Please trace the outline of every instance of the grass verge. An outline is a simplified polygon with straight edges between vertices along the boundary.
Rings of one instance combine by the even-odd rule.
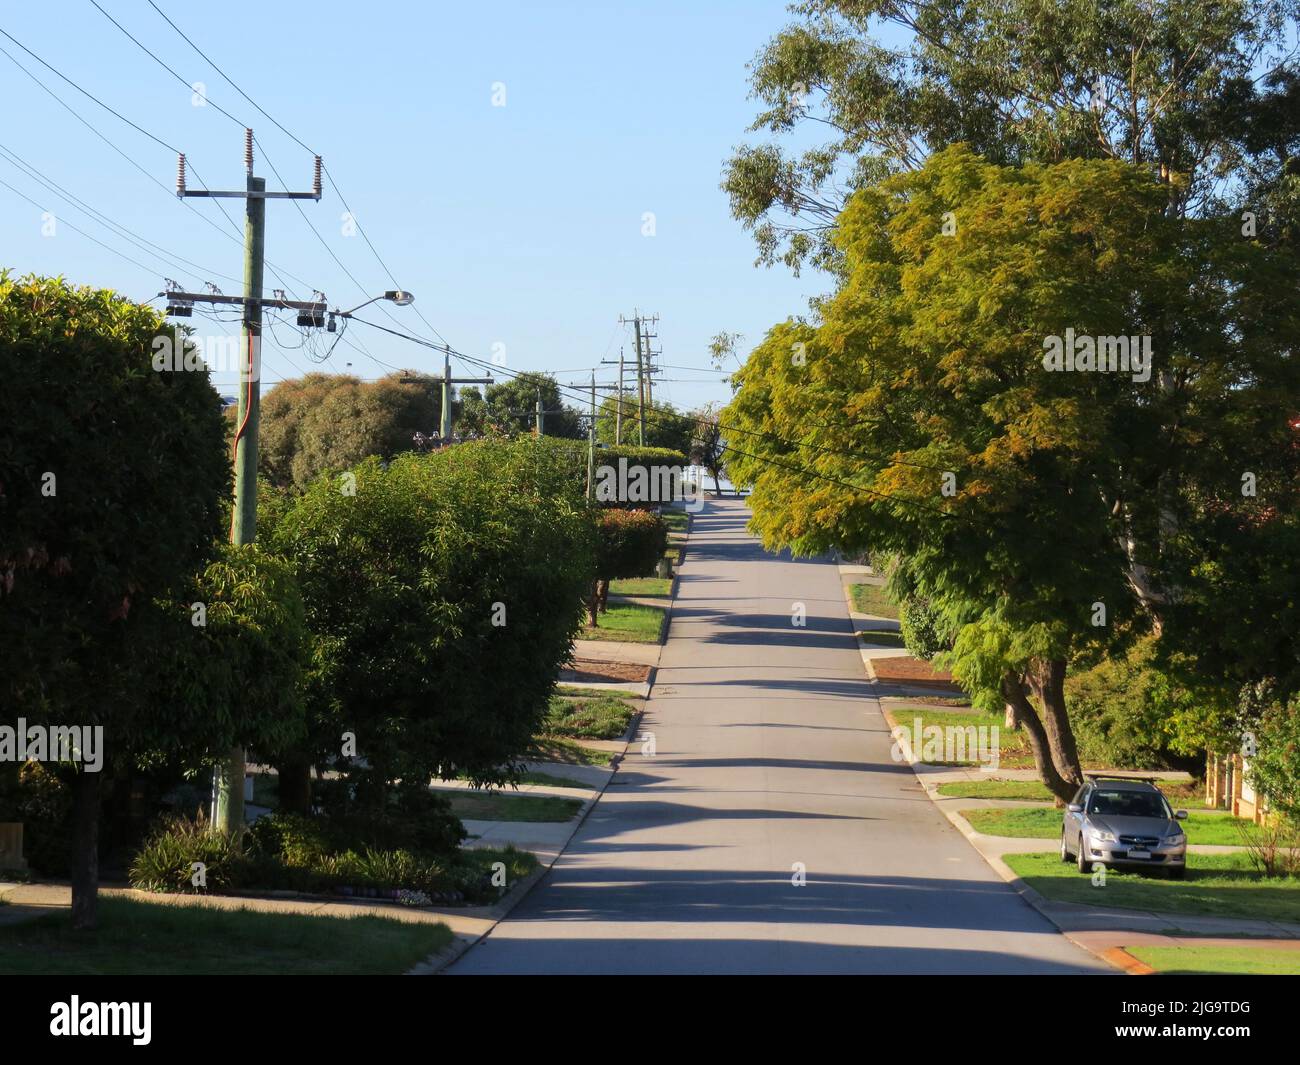
[[[540,734],[562,738],[614,740],[624,735],[636,710],[631,704],[607,694],[593,697],[568,698],[558,695],[551,698]]]
[[[889,596],[885,588],[874,584],[858,583],[850,585],[850,595],[853,607],[857,611],[869,615],[897,620],[899,616],[898,607]]]
[[[953,798],[1052,802],[1052,793],[1038,780],[989,779],[985,780],[948,782],[940,785],[937,792],[942,796]]]
[[[650,643],[657,643],[666,611],[659,607],[634,604],[611,603],[606,613],[599,614],[597,628],[586,626],[577,633],[578,640],[608,640]]]
[[[1126,946],[1127,952],[1162,974],[1179,975],[1224,974],[1259,975],[1300,975],[1300,950],[1267,947],[1183,946],[1164,947],[1163,946]]]
[[[1159,879],[1147,870],[1107,869],[1105,887],[1093,887],[1091,875],[1080,875],[1072,863],[1062,863],[1055,852],[1039,854],[1014,854],[1003,857],[1007,865],[1030,886],[1049,899],[1070,903],[1189,915],[1258,920],[1300,922],[1300,878],[1267,878],[1256,871],[1245,854],[1194,855],[1182,881]]]
[[[450,800],[452,813],[462,819],[521,822],[566,822],[576,815],[582,804],[580,800],[556,796],[544,796],[524,795],[501,791],[449,790],[441,793]]]
[[[646,577],[615,580],[610,582],[610,594],[632,597],[655,597],[668,598],[671,592],[672,578]]]
[[[587,747],[574,741],[555,737],[537,736],[526,756],[529,760],[590,766],[608,767],[614,758],[613,752]]]
[[[52,914],[0,930],[0,973],[24,975],[245,975],[400,974],[449,944],[453,935],[445,923],[411,922],[368,915],[346,918],[262,912],[197,905],[170,905],[106,896],[99,899],[99,927],[91,933],[72,932],[67,913]]]

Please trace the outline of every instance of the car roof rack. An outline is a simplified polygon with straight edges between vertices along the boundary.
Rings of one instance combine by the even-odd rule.
[[[1083,775],[1086,780],[1097,781],[1111,781],[1138,782],[1156,785],[1159,778],[1153,776],[1123,775],[1112,773],[1091,773],[1085,772]]]

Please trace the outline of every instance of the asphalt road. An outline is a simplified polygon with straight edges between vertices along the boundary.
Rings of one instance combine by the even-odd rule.
[[[722,500],[697,515],[666,645],[642,729],[654,734],[655,754],[646,757],[636,745],[554,869],[492,934],[451,967],[454,973],[1062,973],[1107,970],[1103,963],[1070,943],[998,878],[925,796],[908,766],[890,759],[891,740],[859,658],[834,564],[768,555],[745,529],[748,511],[741,501]],[[806,627],[791,624],[795,602],[806,605]],[[797,862],[807,881],[796,887]]]

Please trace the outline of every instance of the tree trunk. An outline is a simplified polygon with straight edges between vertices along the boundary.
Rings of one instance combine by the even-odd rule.
[[[589,625],[593,628],[597,627],[598,622],[599,592],[599,579],[592,583],[587,603],[589,618]]]
[[[1068,803],[1077,790],[1077,786],[1064,779],[1056,768],[1050,749],[1047,735],[1042,722],[1027,697],[1021,677],[1009,672],[1002,679],[1002,693],[1005,701],[1014,707],[1016,716],[1025,731],[1041,780],[1061,803]]]
[[[1011,702],[1007,701],[1004,708],[1004,729],[1008,731],[1015,731],[1019,726],[1018,716],[1015,705]]]
[[[1083,776],[1079,761],[1076,743],[1068,717],[1064,693],[1066,663],[1063,658],[1040,660],[1033,663],[1028,675],[1029,682],[1042,708],[1044,726],[1052,759],[1060,776],[1077,788],[1083,783]]]
[[[597,593],[599,601],[599,609],[601,613],[607,613],[608,607],[608,599],[610,583],[609,579],[601,578],[597,583]]]
[[[88,930],[95,928],[97,916],[98,864],[101,773],[87,771],[83,768],[77,775],[73,787],[73,821],[71,867],[71,920],[73,929]]]
[[[276,765],[279,783],[279,807],[281,811],[306,816],[310,814],[311,802],[311,767],[306,758],[290,758],[280,762]]]

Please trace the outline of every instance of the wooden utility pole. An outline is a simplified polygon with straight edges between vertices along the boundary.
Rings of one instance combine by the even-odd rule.
[[[620,346],[618,387],[616,413],[616,445],[621,445],[623,406],[624,364],[624,355],[622,346]]]
[[[185,155],[178,156],[177,197],[243,198],[246,205],[243,311],[241,333],[244,356],[241,362],[234,453],[235,483],[230,538],[234,545],[252,544],[256,536],[258,437],[260,417],[260,352],[262,321],[266,199],[321,199],[321,157],[316,155],[313,188],[309,193],[266,192],[265,179],[254,176],[253,131],[246,128],[244,158],[247,182],[244,191],[189,190],[186,186]],[[233,748],[214,774],[214,828],[229,833],[241,832],[244,825],[244,797],[245,757],[242,748]],[[197,301],[230,302],[196,294],[166,293],[174,302],[190,311]],[[324,298],[319,302],[323,314]]]
[[[450,351],[444,351],[444,370],[441,385],[440,440],[444,446],[452,440],[452,396],[453,386],[457,384],[477,384],[490,385],[495,383],[491,376],[480,378],[453,378],[451,374]]]
[[[648,356],[648,331],[645,327],[650,323],[658,321],[658,315],[642,316],[634,309],[634,315],[630,320],[634,327],[637,363],[638,424],[639,444],[645,446],[645,409],[649,400],[648,382],[646,371],[646,364]],[[630,319],[620,316],[620,324],[626,324]],[[643,339],[646,343],[643,349]]]

